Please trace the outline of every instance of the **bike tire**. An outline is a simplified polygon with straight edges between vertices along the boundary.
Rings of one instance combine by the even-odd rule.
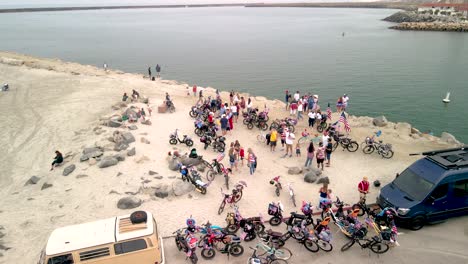
[[[341,251],[343,252],[347,250],[353,246],[355,242],[355,240],[353,239],[351,240],[341,247]]]
[[[223,200],[219,207],[218,211],[218,215],[220,215],[224,210],[226,204],[225,200]]]
[[[210,182],[211,182],[215,179],[216,173],[213,169],[211,169],[207,172],[206,177],[206,179]]]
[[[285,247],[282,247],[282,248],[275,250],[275,252],[274,254],[277,259],[287,260],[291,258],[292,254],[291,250]]]
[[[382,157],[388,159],[392,158],[394,154],[395,153],[391,150],[389,150],[385,153],[381,153]]]
[[[173,138],[172,137],[169,141],[170,144],[172,145],[176,145],[177,144],[177,140]]]
[[[214,258],[216,254],[216,251],[214,249],[210,248],[211,249],[205,249],[205,248],[201,250],[201,253],[200,253],[203,258],[209,260]]]
[[[324,131],[324,128],[319,124],[317,127],[317,131],[320,132],[320,133]]]
[[[319,247],[317,243],[314,241],[307,239],[309,240],[304,241],[304,246],[308,251],[313,252],[314,252],[314,253],[319,251]]]
[[[249,130],[253,129],[253,124],[252,123],[249,123],[248,122],[247,127]]]
[[[268,129],[268,125],[265,123],[264,123],[259,127],[264,131],[266,131]]]
[[[333,250],[333,245],[326,241],[320,239],[316,242],[319,248],[324,251],[327,252],[329,252]]]
[[[336,150],[338,146],[338,142],[335,142],[332,147],[332,151],[335,151]]]
[[[291,125],[288,126],[289,132],[294,133],[295,131],[295,126]]]
[[[276,260],[272,260],[269,264],[287,264],[289,263],[285,260],[281,259],[274,259]]]
[[[243,119],[243,124],[246,125],[250,124],[249,123],[248,119],[243,118],[245,119]]]
[[[189,147],[193,146],[193,142],[194,143],[191,139],[187,139],[185,142],[185,144]]]
[[[225,151],[225,147],[222,145],[218,145],[217,150],[217,151],[221,153]]]
[[[204,187],[200,187],[199,189],[201,194],[205,195],[207,193],[207,189]]]
[[[238,244],[234,244],[233,246],[232,244],[229,250],[230,255],[231,255],[235,257],[241,256],[244,252],[244,248],[240,245]]]
[[[233,198],[235,203],[239,202],[241,199],[243,195],[243,192],[242,191],[238,191],[237,193]]]
[[[352,141],[348,144],[347,149],[350,152],[355,152],[359,149],[359,145],[356,141]]]
[[[371,252],[372,251],[377,254],[382,254],[388,251],[389,249],[389,245],[381,242],[377,242],[370,245]]]
[[[373,153],[375,149],[374,146],[370,145],[365,145],[367,146],[364,146],[362,150],[364,152],[362,153],[369,154]]]
[[[191,110],[190,112],[189,110],[189,116],[193,118],[196,117],[197,113],[195,111]]]
[[[276,226],[280,225],[282,221],[281,222],[281,218],[274,216],[271,218],[270,218],[269,222],[271,226]]]
[[[265,229],[265,226],[261,223],[257,224],[255,224],[255,227],[254,227],[257,234],[263,233]]]
[[[358,209],[359,209],[358,217],[359,216],[363,216],[365,213],[365,211],[363,207],[359,204],[354,204],[352,207],[353,210]]]
[[[299,144],[301,144],[307,141],[308,137],[301,137],[298,141]]]
[[[190,254],[190,259],[192,263],[193,264],[197,264],[198,260],[198,258],[195,252],[192,252],[191,256]]]
[[[250,234],[247,234],[244,239],[244,241],[248,242],[254,240],[256,238],[256,234],[254,233]]]
[[[230,224],[226,227],[226,231],[230,234],[236,234],[236,233],[240,227],[238,226],[240,225],[234,224]]]

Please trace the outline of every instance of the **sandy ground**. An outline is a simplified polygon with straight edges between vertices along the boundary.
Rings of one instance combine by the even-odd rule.
[[[2,116],[0,135],[0,201],[0,224],[7,230],[2,242],[12,249],[1,252],[0,263],[35,263],[51,231],[58,227],[129,213],[133,210],[121,210],[116,207],[117,200],[125,196],[125,192],[140,192],[137,196],[145,201],[140,208],[154,212],[162,236],[168,236],[176,229],[183,226],[187,217],[191,215],[200,223],[209,221],[215,224],[224,225],[225,214],[218,216],[216,212],[221,200],[220,188],[223,184],[220,177],[215,180],[205,196],[195,192],[179,197],[171,196],[165,199],[155,198],[150,192],[150,187],[160,183],[171,184],[174,180],[168,177],[180,175],[168,169],[166,158],[167,152],[174,149],[168,142],[168,137],[176,128],[193,138],[200,154],[209,159],[218,156],[211,149],[203,151],[198,138],[193,132],[193,121],[188,115],[190,108],[195,102],[194,96],[186,96],[186,84],[162,80],[152,82],[142,76],[114,71],[106,73],[102,69],[54,60],[39,59],[10,53],[0,53],[0,82],[9,82],[11,91],[0,94],[0,109]],[[325,169],[324,174],[330,178],[332,192],[350,204],[359,198],[355,187],[364,174],[372,181],[378,178],[384,185],[392,180],[396,172],[400,172],[419,157],[407,154],[427,150],[446,148],[452,146],[430,136],[413,139],[406,130],[394,129],[394,123],[389,123],[388,127],[382,128],[384,142],[392,143],[396,155],[388,161],[375,154],[365,156],[360,149],[355,154],[339,150],[332,154],[332,166]],[[241,117],[232,134],[227,136],[228,143],[237,139],[246,149],[251,147],[260,159],[256,174],[250,177],[246,165],[235,172],[231,183],[243,179],[249,184],[239,205],[243,216],[266,215],[268,202],[279,200],[274,194],[274,189],[268,182],[273,176],[282,175],[283,183],[292,182],[295,189],[298,201],[305,200],[318,204],[318,184],[303,183],[303,175],[287,175],[288,167],[297,166],[302,167],[305,161],[305,145],[302,149],[303,157],[282,158],[281,146],[273,153],[255,138],[261,133],[258,129],[248,130],[241,124]],[[107,139],[115,129],[100,126],[99,118],[122,112],[111,109],[111,105],[120,101],[123,92],[131,93],[133,88],[149,98],[150,105],[153,109],[152,126],[138,124],[138,130],[132,131],[137,141],[130,146],[136,148],[136,156],[127,158],[115,166],[103,169],[85,162],[80,163],[79,158],[83,147],[99,146],[108,147],[110,143]],[[349,120],[352,128],[351,137],[360,143],[366,136],[379,129],[370,125],[370,118],[353,118]],[[265,103],[271,110],[271,117],[285,117],[284,106],[280,101],[269,101],[262,97],[256,97],[253,104],[261,108]],[[174,114],[157,114],[157,107],[163,100],[165,92],[169,92],[173,98],[177,109]],[[55,149],[70,154],[62,168],[49,172]],[[357,248],[348,257],[369,263],[380,262],[375,256],[363,259],[368,253]],[[280,197],[288,212],[298,210],[293,208],[285,191]],[[62,176],[63,167],[75,163],[77,169],[67,177]],[[32,175],[42,177],[38,184],[23,186]],[[167,254],[172,263],[177,263],[172,245],[168,245]],[[458,264],[460,258],[454,255],[446,254],[446,259]],[[372,188],[369,201],[374,201],[379,189]],[[156,179],[148,174],[149,170],[157,172],[164,179]],[[410,248],[424,242],[407,239]],[[54,184],[51,188],[40,190],[44,182]],[[302,131],[307,122],[302,120],[297,130]],[[451,240],[455,243],[466,240],[466,236]],[[99,135],[93,130],[98,127],[105,131]],[[177,145],[182,152],[190,151],[187,147]],[[152,143],[146,144],[140,141],[143,136]],[[204,93],[214,95],[214,90],[206,89]],[[329,255],[324,261],[335,263]],[[107,150],[104,155],[115,153]],[[301,249],[300,254],[309,254]]]

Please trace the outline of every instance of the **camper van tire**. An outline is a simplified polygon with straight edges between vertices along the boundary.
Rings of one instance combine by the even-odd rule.
[[[146,212],[142,211],[135,211],[130,215],[130,219],[132,223],[132,224],[145,223],[147,220],[147,216]]]
[[[415,231],[419,230],[424,227],[425,222],[425,218],[422,216],[417,216],[413,218],[412,218],[410,222],[410,226],[409,226],[411,230]]]

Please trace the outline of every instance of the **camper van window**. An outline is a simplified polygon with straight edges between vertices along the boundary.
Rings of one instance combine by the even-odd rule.
[[[461,197],[468,196],[468,180],[459,180],[461,181],[456,181],[454,187],[454,195],[458,197]]]
[[[72,264],[74,263],[73,258],[71,254],[67,254],[67,255],[56,256],[49,259],[47,263],[48,264]]]
[[[411,170],[407,169],[401,173],[399,177],[396,178],[393,182],[399,189],[408,195],[408,197],[420,201],[424,200],[429,193],[433,189],[434,184],[428,181]]]
[[[116,255],[123,254],[135,251],[146,249],[147,247],[146,241],[143,239],[140,239],[136,240],[128,241],[120,243],[116,243],[114,246],[115,253]]]
[[[435,190],[431,193],[431,197],[435,200],[442,198],[447,195],[448,191],[448,184],[446,183],[447,184],[442,184],[435,188]]]

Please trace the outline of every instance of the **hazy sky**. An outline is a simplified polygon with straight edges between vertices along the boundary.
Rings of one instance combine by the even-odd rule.
[[[109,5],[129,5],[152,4],[195,4],[218,3],[258,3],[262,2],[267,3],[275,3],[298,2],[347,2],[352,0],[288,0],[16,0],[12,1],[4,0],[0,0],[0,8],[25,7],[34,7],[57,6],[86,6]]]

